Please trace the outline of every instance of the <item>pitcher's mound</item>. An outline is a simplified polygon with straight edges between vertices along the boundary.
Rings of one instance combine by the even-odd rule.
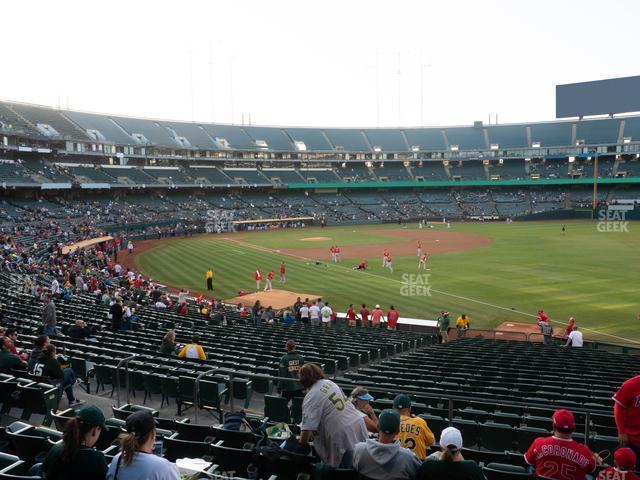
[[[306,238],[299,239],[302,241],[311,241],[309,242],[318,241],[328,241],[332,239],[329,237],[308,237]]]
[[[242,296],[235,297],[224,301],[233,304],[242,303],[245,305],[252,306],[258,299],[263,307],[271,306],[275,309],[281,309],[291,307],[296,301],[297,297],[300,297],[304,301],[307,297],[312,301],[322,297],[317,294],[300,293],[283,290],[272,290],[272,291],[252,293]]]

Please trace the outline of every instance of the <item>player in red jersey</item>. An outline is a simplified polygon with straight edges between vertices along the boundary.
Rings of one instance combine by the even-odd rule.
[[[267,274],[267,276],[264,291],[271,291],[272,289],[272,282],[275,275],[274,270],[270,270]]]
[[[353,270],[366,270],[367,268],[367,262],[365,261],[360,261],[357,266],[353,267]]]
[[[336,248],[335,246],[331,246],[330,250],[331,256],[331,261],[335,263],[336,261]]]
[[[417,255],[419,258],[422,254],[422,245],[420,241],[419,240],[416,243],[417,251]]]
[[[614,460],[615,466],[604,469],[598,475],[597,480],[640,480],[640,476],[632,471],[636,468],[637,457],[634,451],[630,448],[624,447],[616,450],[614,454]]]
[[[534,467],[536,476],[559,480],[584,480],[586,475],[594,471],[596,467],[596,461],[592,452],[584,445],[572,439],[572,434],[575,429],[575,422],[573,414],[567,410],[557,410],[553,416],[553,436],[547,437],[539,437],[533,442],[524,456],[525,461]]]
[[[421,254],[419,257],[418,269],[421,269],[428,270],[427,267],[427,255],[425,254]]]
[[[399,314],[398,314],[397,310],[395,310],[394,306],[390,306],[390,308],[387,314],[387,328],[390,330],[396,330],[399,318]]]
[[[389,272],[393,273],[394,269],[393,270],[392,258],[391,254],[387,252],[386,263],[386,267],[391,271]]]
[[[382,268],[387,267],[387,264],[389,253],[387,249],[386,248],[383,252],[383,259]]]
[[[341,251],[340,247],[336,245],[335,248],[335,262],[340,262],[341,258]]]
[[[281,262],[281,264],[279,270],[280,278],[280,282],[281,284],[285,284],[286,282],[286,267],[284,262]]]
[[[259,269],[256,269],[254,273],[254,279],[256,283],[256,291],[260,291],[260,284],[262,279],[262,275]]]
[[[620,445],[630,447],[638,455],[640,452],[640,374],[624,382],[613,397],[614,402],[614,412],[615,420],[618,431],[618,436]],[[636,467],[640,469],[640,463]]]

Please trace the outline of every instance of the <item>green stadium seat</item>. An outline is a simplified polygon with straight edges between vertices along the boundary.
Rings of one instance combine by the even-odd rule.
[[[490,463],[482,468],[484,474],[487,480],[517,480],[519,479],[524,480],[533,478],[531,474],[523,467],[506,464],[494,463]]]
[[[290,423],[290,413],[287,398],[270,395],[264,395],[264,416],[268,418],[270,421]]]
[[[515,428],[507,424],[492,423],[488,422],[481,425],[480,428],[480,442],[483,448],[493,451],[512,451],[516,442],[516,433]]]

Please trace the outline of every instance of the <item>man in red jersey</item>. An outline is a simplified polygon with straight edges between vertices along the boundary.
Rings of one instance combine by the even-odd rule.
[[[638,455],[640,452],[640,374],[624,382],[613,397],[614,402],[614,413],[620,445],[630,447]],[[637,464],[637,468],[640,468],[640,464]]]
[[[419,240],[416,242],[417,252],[417,256],[420,257],[422,253],[422,245],[420,241]]]
[[[572,439],[572,434],[575,429],[575,422],[573,414],[567,410],[557,410],[553,416],[553,436],[536,438],[524,456],[526,462],[534,467],[536,476],[559,480],[584,480],[586,475],[594,471],[596,467],[596,461],[592,452],[583,444],[579,443]]]
[[[256,269],[254,273],[254,279],[256,283],[256,291],[260,291],[260,284],[262,279],[262,275],[259,269]]]
[[[286,282],[286,267],[284,262],[281,262],[280,268],[279,270],[280,278],[280,282],[281,284],[285,284]]]
[[[601,471],[598,475],[597,480],[640,480],[640,476],[633,471],[636,467],[637,457],[632,449],[626,447],[615,450],[614,459],[615,466],[609,467]]]
[[[390,330],[396,330],[398,322],[399,316],[398,312],[395,310],[394,306],[390,306],[390,308],[387,314],[387,328]]]
[[[362,304],[360,311],[362,322],[363,327],[371,327],[371,325],[369,319],[369,310],[367,309],[365,304]]]
[[[274,270],[270,270],[267,274],[266,282],[265,286],[264,291],[271,291],[272,289],[272,282],[275,275]]]
[[[355,327],[357,322],[357,316],[354,310],[354,308],[353,304],[350,304],[348,309],[346,313],[346,317],[348,321],[348,325],[351,327]]]

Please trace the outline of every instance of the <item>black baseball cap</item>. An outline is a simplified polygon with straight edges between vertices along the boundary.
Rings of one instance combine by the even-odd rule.
[[[150,412],[142,410],[130,415],[126,420],[125,424],[127,432],[135,434],[137,437],[144,438],[155,429],[157,424],[155,419]]]

